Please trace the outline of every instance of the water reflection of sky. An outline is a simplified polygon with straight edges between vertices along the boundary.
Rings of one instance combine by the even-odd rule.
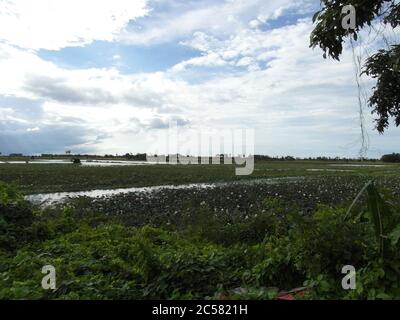
[[[103,167],[108,166],[126,166],[145,165],[149,165],[154,164],[150,162],[140,161],[104,161],[106,160],[99,161],[85,160],[81,160],[81,165],[84,166],[99,166]],[[66,160],[30,160],[28,161],[0,161],[0,164],[56,164],[62,164],[64,165],[73,164],[72,161]]]
[[[153,187],[140,187],[116,189],[95,190],[74,192],[50,193],[29,195],[25,198],[35,204],[46,206],[64,202],[70,198],[87,197],[93,198],[100,197],[108,197],[122,194],[137,193],[155,193],[158,191],[169,189],[175,190],[202,189],[207,189],[237,184],[273,184],[286,183],[292,181],[296,181],[304,177],[278,177],[280,178],[259,179],[220,183],[201,183],[178,185],[152,186]]]

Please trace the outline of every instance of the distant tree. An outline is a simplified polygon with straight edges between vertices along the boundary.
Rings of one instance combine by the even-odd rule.
[[[381,161],[391,163],[396,163],[400,162],[400,154],[398,153],[392,153],[394,154],[390,154],[382,156]]]
[[[329,56],[338,61],[343,51],[343,44],[347,38],[351,38],[358,41],[360,32],[368,26],[374,29],[373,23],[380,22],[385,26],[394,29],[400,25],[400,3],[396,0],[321,0],[321,10],[314,15],[313,20],[316,25],[311,35],[311,47],[319,46],[324,52],[324,58]],[[394,118],[396,126],[400,126],[400,45],[397,43],[380,49],[365,62],[363,73],[376,79],[377,83],[374,89],[373,95],[369,98],[369,106],[373,109],[372,113],[377,115],[376,124],[377,130],[382,134],[389,126],[389,119]],[[342,12],[343,8],[348,5],[352,5],[355,9],[356,15],[355,28],[344,28],[342,23],[345,16]]]

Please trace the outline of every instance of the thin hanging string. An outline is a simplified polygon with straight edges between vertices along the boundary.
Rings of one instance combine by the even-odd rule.
[[[364,111],[369,102],[369,96],[362,82],[361,76],[363,65],[363,61],[370,57],[369,46],[375,42],[380,36],[389,51],[390,50],[392,41],[390,41],[385,33],[387,30],[386,25],[384,25],[383,21],[380,21],[378,29],[372,24],[371,25],[367,43],[363,46],[362,35],[358,37],[360,43],[358,46],[359,52],[357,55],[355,43],[351,37],[350,41],[352,49],[353,60],[355,71],[355,77],[358,91],[359,119],[361,135],[360,141],[361,145],[359,153],[360,159],[365,159],[367,155],[370,145],[370,140],[365,123],[365,115]],[[393,37],[397,40],[397,35],[392,29]],[[371,40],[371,29],[375,33]]]
[[[392,35],[386,34],[387,26],[380,20],[377,28],[372,24],[371,24],[367,43],[363,45],[362,37],[360,34],[358,38],[360,43],[358,47],[360,53],[356,54],[356,47],[353,38],[350,38],[350,41],[352,49],[353,60],[355,71],[355,77],[358,93],[359,119],[361,135],[360,139],[361,145],[359,153],[360,159],[362,160],[366,158],[370,145],[370,140],[365,123],[365,116],[364,111],[368,104],[369,96],[363,84],[361,76],[363,67],[363,63],[367,58],[371,56],[369,49],[370,45],[373,45],[380,36],[389,51],[392,47],[392,43],[398,43],[398,34],[391,27]],[[374,35],[372,37],[372,31],[374,31]]]
[[[361,76],[362,68],[362,52],[361,54],[362,47],[360,44],[359,48],[360,52],[357,56],[355,47],[352,37],[350,41],[352,49],[353,60],[355,71],[355,78],[358,92],[359,120],[361,136],[360,138],[361,146],[359,152],[359,156],[361,160],[366,159],[368,151],[370,142],[368,133],[366,129],[365,122],[364,108],[367,103],[367,95],[364,88],[362,84]]]

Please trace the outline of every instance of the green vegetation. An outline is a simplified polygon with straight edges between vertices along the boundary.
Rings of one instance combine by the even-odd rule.
[[[306,212],[295,202],[289,204],[280,197],[266,197],[255,210],[243,216],[243,210],[229,210],[228,214],[215,212],[212,201],[193,202],[187,205],[193,208],[175,219],[140,220],[140,216],[131,215],[132,220],[118,213],[100,213],[90,205],[90,199],[79,199],[67,205],[45,209],[34,208],[23,200],[22,196],[16,189],[5,184],[0,184],[0,262],[0,299],[7,299],[196,299],[214,298],[225,299],[276,299],[278,289],[285,290],[305,285],[308,289],[302,299],[400,299],[400,256],[399,252],[400,221],[398,196],[378,190],[374,183],[369,183],[365,192],[359,195],[349,211],[350,203],[333,206],[320,204]],[[41,288],[41,268],[47,264],[55,265],[57,272],[57,291],[46,291]],[[349,264],[357,268],[357,290],[347,292],[341,288],[342,267]],[[331,189],[332,194],[339,191]]]
[[[143,226],[149,224],[156,227],[162,226],[168,223],[179,226],[186,217],[198,217],[199,208],[213,211],[222,224],[241,222],[248,216],[252,216],[262,212],[264,200],[270,198],[279,199],[282,205],[282,209],[289,211],[294,206],[305,214],[309,214],[316,210],[320,205],[327,205],[332,207],[349,205],[363,187],[370,179],[366,177],[350,176],[321,176],[319,177],[295,178],[283,178],[272,183],[256,182],[247,181],[242,183],[217,186],[213,188],[167,189],[149,193],[141,192],[115,195],[111,197],[88,198],[82,197],[72,199],[70,205],[80,210],[93,211],[110,216],[118,216],[124,223],[134,226]],[[383,189],[389,189],[396,198],[400,196],[400,179],[396,177],[377,178],[377,185]],[[194,219],[191,223],[197,223]]]
[[[315,13],[313,19],[315,27],[311,35],[311,47],[319,47],[323,50],[325,59],[328,56],[338,61],[342,55],[345,41],[350,39],[353,47],[355,42],[359,41],[362,43],[364,36],[362,32],[370,33],[375,39],[382,38],[381,47],[376,49],[373,54],[369,55],[362,67],[364,73],[377,81],[373,89],[373,93],[368,102],[373,114],[377,115],[376,128],[382,134],[388,127],[392,118],[395,125],[400,127],[400,45],[397,40],[390,43],[385,35],[388,31],[397,28],[400,24],[400,2],[391,0],[345,0],[341,1],[321,0],[321,10]],[[342,10],[347,4],[354,7],[356,14],[354,29],[342,27],[342,21],[346,14]],[[379,29],[374,27],[380,25]]]
[[[179,166],[180,167],[160,165],[138,166],[102,167],[93,167],[53,164],[38,165],[34,164],[23,165],[17,164],[8,164],[4,165],[0,165],[0,180],[10,183],[14,183],[20,186],[21,190],[28,193],[33,193],[67,191],[74,191],[109,188],[138,187],[171,184],[176,184],[198,182],[205,182],[229,179],[234,179],[234,168],[229,166],[207,166],[197,167],[189,166],[185,167]]]
[[[283,177],[315,176],[326,175],[336,176],[340,175],[347,176],[351,175],[376,177],[385,176],[399,176],[400,167],[397,163],[384,166],[379,162],[367,162],[361,163],[357,162],[301,161],[261,161],[256,163],[254,173],[250,176],[236,177],[234,165],[194,165],[186,166],[180,165],[176,166],[168,165],[149,165],[109,167],[75,166],[71,165],[51,164],[0,164],[0,180],[9,183],[13,183],[19,186],[22,191],[29,194],[34,193],[77,191],[97,189],[140,187],[162,185],[174,185],[207,182],[234,181],[248,179]],[[368,165],[364,167],[356,167],[361,164]]]
[[[234,174],[234,166],[168,166],[160,165],[105,167],[91,167],[68,165],[5,164],[0,166],[0,188],[0,299],[273,299],[281,292],[304,286],[308,289],[297,299],[399,299],[400,180],[397,164],[315,161],[259,161],[252,176],[238,178]],[[22,191],[31,193],[193,183],[218,181],[233,182],[211,188],[165,189],[149,193],[141,192],[94,198],[80,197],[52,207],[42,208],[36,207],[24,200],[23,194],[9,183],[19,185]],[[57,291],[47,291],[41,288],[42,267],[49,264],[55,266],[57,273]],[[341,289],[342,269],[346,265],[354,265],[357,271],[357,289],[348,291]],[[261,179],[274,177],[283,179],[267,183]]]
[[[400,154],[396,153],[392,153],[394,154],[390,154],[382,156],[382,160],[383,162],[394,163],[400,163]]]

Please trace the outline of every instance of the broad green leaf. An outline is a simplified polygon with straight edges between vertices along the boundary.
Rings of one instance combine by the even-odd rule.
[[[400,237],[400,224],[398,225],[397,225],[395,229],[389,234],[389,239],[391,240],[392,244],[393,245],[397,245],[398,241],[399,243]]]

